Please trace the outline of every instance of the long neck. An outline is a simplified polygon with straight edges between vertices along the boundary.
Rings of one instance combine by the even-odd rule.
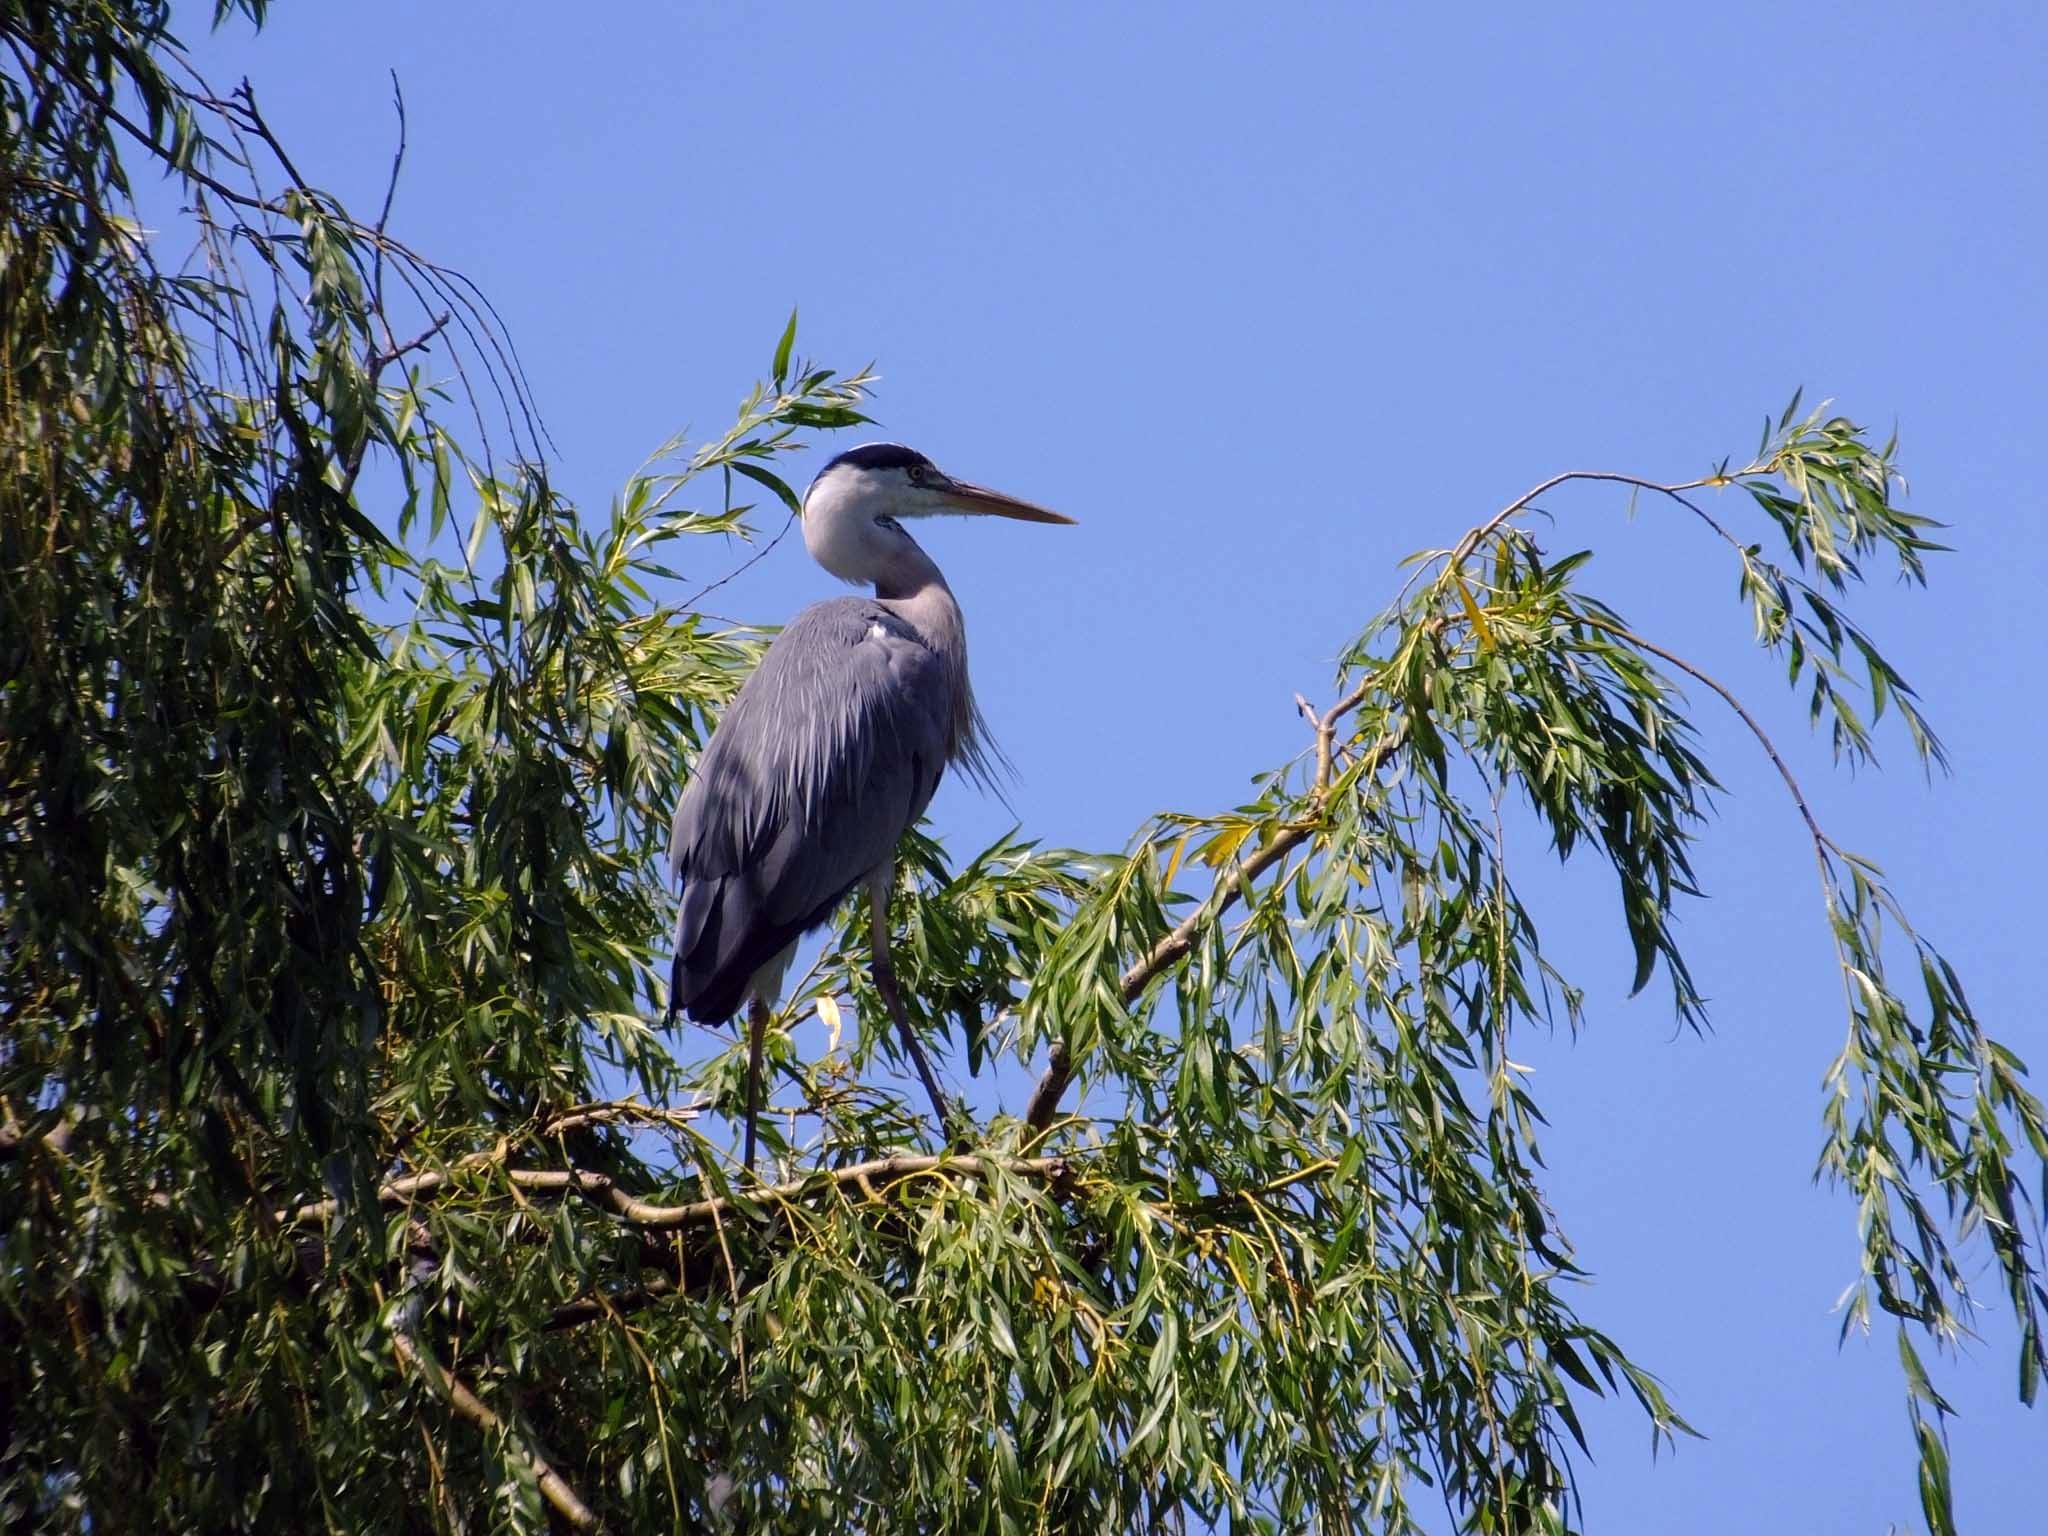
[[[915,559],[905,559],[876,584],[876,600],[914,628],[931,651],[946,663],[952,690],[952,727],[949,745],[949,759],[961,763],[974,778],[989,783],[993,770],[986,728],[974,701],[969,676],[964,618],[958,604],[934,562],[917,549]]]

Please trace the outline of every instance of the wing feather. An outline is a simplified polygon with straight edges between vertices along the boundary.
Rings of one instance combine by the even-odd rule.
[[[905,622],[870,600],[846,598],[807,607],[773,643],[720,722],[678,804],[670,842],[671,873],[681,884],[670,1007],[703,1022],[721,1022],[738,1011],[754,973],[800,934],[826,921],[844,896],[890,856],[932,797],[946,762],[953,689],[948,669]]]

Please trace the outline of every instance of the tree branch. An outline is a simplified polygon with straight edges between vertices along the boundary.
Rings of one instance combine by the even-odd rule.
[[[1548,491],[1572,482],[1594,482],[1620,484],[1662,495],[1678,501],[1733,547],[1742,548],[1727,530],[1682,492],[1733,483],[1740,475],[1755,472],[1756,465],[1734,473],[1666,484],[1619,472],[1597,471],[1570,471],[1554,475],[1521,495],[1485,522],[1471,529],[1452,551],[1447,568],[1455,571],[1489,535]]]
[[[1316,818],[1330,783],[1335,727],[1362,703],[1371,688],[1372,678],[1361,682],[1316,720],[1317,765],[1309,799],[1309,816],[1289,824],[1242,863],[1224,885],[1119,977],[1121,999],[1130,1003],[1167,968],[1184,956],[1204,927],[1218,919],[1248,893],[1257,879],[1307,839],[1319,825]],[[1034,1135],[1045,1132],[1059,1112],[1060,1103],[1071,1082],[1074,1064],[1064,1042],[1054,1042],[1048,1063],[1025,1106],[1024,1121]],[[1365,757],[1360,774],[1370,775],[1407,740],[1411,718],[1404,713]]]
[[[1822,866],[1823,884],[1827,883],[1828,859],[1837,848],[1823,832],[1803,791],[1770,737],[1731,689],[1685,658],[1625,628],[1582,612],[1574,616],[1575,621],[1603,631],[1673,665],[1714,691],[1731,709],[1752,734],[1783,781],[1809,833]]]
[[[679,1131],[703,1114],[703,1103],[693,1103],[675,1107],[652,1105],[633,1099],[610,1101],[598,1101],[574,1106],[541,1124],[536,1134],[543,1139],[551,1139],[591,1126],[623,1123],[661,1126],[673,1131]]]
[[[728,1287],[735,1301],[746,1288],[732,1271],[730,1254],[701,1238],[686,1248],[670,1234],[667,1246],[651,1237],[643,1239],[640,1263],[647,1273],[635,1284],[611,1292],[595,1291],[556,1307],[541,1325],[543,1331],[560,1332],[608,1319],[613,1320],[675,1298]],[[1302,1182],[1320,1179],[1338,1165],[1328,1158],[1307,1164],[1269,1182],[1247,1189],[1224,1189],[1186,1201],[1171,1201],[1171,1178],[1163,1172],[1149,1175],[1159,1193],[1185,1215],[1216,1221]],[[834,1179],[841,1187],[850,1182],[866,1201],[879,1202],[885,1193],[871,1182],[877,1164],[869,1163],[836,1172]],[[1070,1176],[1061,1159],[1037,1159],[1006,1162],[1011,1171],[1035,1171],[1050,1183]],[[917,1157],[892,1160],[901,1165],[937,1164],[941,1159]]]
[[[239,114],[246,124],[271,151],[297,191],[308,194],[312,189],[295,165],[282,143],[272,131],[258,108],[251,82],[245,75],[228,101],[211,101],[207,103],[232,115]]]
[[[404,1331],[395,1331],[392,1338],[393,1350],[401,1364],[418,1372],[455,1411],[488,1433],[503,1434],[520,1446],[544,1498],[575,1530],[602,1530],[602,1524],[569,1483],[500,1416],[459,1379],[415,1345]]]
[[[391,75],[398,133],[396,145],[382,205],[374,230],[379,239],[373,259],[372,286],[373,304],[381,314],[383,305],[383,253],[382,238],[386,232],[407,148],[407,121],[405,104],[398,76],[393,68]]]
[[[959,1155],[893,1155],[756,1189],[744,1195],[721,1196],[672,1206],[643,1200],[623,1189],[609,1175],[575,1168],[556,1170],[506,1168],[503,1175],[512,1186],[527,1193],[582,1196],[633,1226],[659,1230],[676,1230],[715,1225],[745,1205],[791,1202],[810,1194],[853,1187],[876,1190],[913,1177],[937,1173],[986,1178],[999,1173],[1057,1183],[1069,1175],[1070,1161],[1062,1157],[1019,1158],[985,1154]],[[404,1206],[451,1189],[460,1173],[500,1160],[496,1152],[476,1154],[447,1171],[427,1172],[386,1183],[377,1194],[384,1206]],[[339,1202],[328,1198],[280,1214],[279,1220],[323,1226],[339,1215]]]
[[[11,1106],[4,1106],[4,1120],[0,1120],[0,1163],[11,1161],[26,1148],[37,1147],[61,1157],[66,1154],[78,1123],[75,1115],[67,1110],[59,1115],[43,1129],[35,1129],[15,1116]]]

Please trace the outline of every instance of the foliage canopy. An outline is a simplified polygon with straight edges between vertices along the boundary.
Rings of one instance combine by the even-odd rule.
[[[1628,1392],[1664,1439],[1690,1432],[1656,1380],[1578,1311],[1573,1256],[1540,1182],[1540,1109],[1511,1051],[1517,1032],[1580,1016],[1515,888],[1499,810],[1526,806],[1562,858],[1580,850],[1613,868],[1639,989],[1661,970],[1685,1022],[1706,1016],[1671,921],[1716,789],[1679,684],[1736,710],[1805,816],[1845,986],[1847,1039],[1828,1076],[1818,1172],[1852,1197],[1862,1264],[1842,1325],[1896,1327],[1929,1529],[1951,1528],[1943,1404],[1918,1353],[1970,1328],[1974,1251],[1989,1254],[2017,1330],[2023,1399],[2047,1360],[2030,1196],[2048,1150],[2042,1107],[1870,864],[1836,845],[1736,695],[1583,588],[1586,554],[1546,554],[1523,516],[1565,480],[1611,480],[1697,521],[1736,574],[1752,623],[1845,759],[1864,760],[1885,714],[1927,763],[1942,755],[1911,690],[1841,604],[1873,565],[1922,581],[1932,525],[1897,505],[1894,451],[1839,415],[1787,408],[1748,459],[1687,482],[1561,475],[1417,562],[1396,603],[1361,629],[1293,760],[1224,813],[1155,816],[1113,855],[1001,842],[956,867],[918,838],[896,909],[898,959],[919,1020],[974,1075],[1035,1072],[1035,1089],[946,1149],[894,1088],[858,934],[836,932],[782,1015],[831,1022],[833,1048],[813,1060],[775,1033],[777,1179],[746,1179],[731,1157],[740,1050],[683,1051],[655,1028],[669,905],[655,869],[677,776],[765,638],[654,595],[690,542],[796,507],[776,464],[818,432],[859,424],[865,382],[796,359],[793,322],[727,434],[663,459],[593,517],[551,491],[517,359],[480,293],[303,181],[247,88],[218,96],[182,61],[157,4],[35,0],[0,16],[0,350],[0,1305],[7,1319],[0,1511],[52,1529],[693,1527],[719,1519],[786,1529],[1154,1527],[1413,1529],[1431,1506],[1472,1532],[1571,1529],[1584,1395]],[[164,169],[189,204],[179,265],[136,219],[124,154]]]

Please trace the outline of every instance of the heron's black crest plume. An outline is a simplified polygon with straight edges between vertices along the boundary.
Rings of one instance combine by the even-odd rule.
[[[932,467],[932,461],[925,455],[905,445],[886,442],[878,442],[860,445],[839,454],[825,464],[819,472],[820,476],[841,465],[864,469],[907,469],[915,466]]]

